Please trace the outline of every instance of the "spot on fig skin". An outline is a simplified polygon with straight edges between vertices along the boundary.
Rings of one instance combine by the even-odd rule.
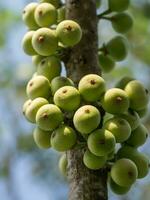
[[[91,85],[95,85],[96,81],[94,80],[92,80],[90,81]]]
[[[44,43],[44,38],[45,37],[41,36],[38,38],[38,42],[42,43],[43,41]]]

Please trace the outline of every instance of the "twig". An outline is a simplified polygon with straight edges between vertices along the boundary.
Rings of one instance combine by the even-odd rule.
[[[112,10],[108,9],[106,10],[98,15],[97,14],[98,19],[100,19],[104,16],[111,13],[111,11]]]

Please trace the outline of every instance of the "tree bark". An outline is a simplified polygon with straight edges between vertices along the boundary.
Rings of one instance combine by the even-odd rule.
[[[96,12],[96,5],[95,0],[66,0],[66,7],[67,11],[66,15],[67,19],[71,19],[79,23],[82,29],[83,33],[82,39],[80,43],[74,47],[69,50],[69,53],[65,63],[67,74],[67,76],[71,78],[77,85],[79,81],[84,75],[93,73],[101,75],[100,67],[99,66],[97,53],[98,45],[97,24],[98,22]],[[99,170],[90,170],[85,167],[83,163],[83,154],[86,149],[82,148],[80,149],[73,149],[67,152],[68,164],[68,177],[70,189],[69,196],[69,200],[108,200],[107,187],[107,172],[106,168]]]

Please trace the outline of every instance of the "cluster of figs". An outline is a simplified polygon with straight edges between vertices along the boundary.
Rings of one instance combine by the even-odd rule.
[[[77,86],[69,77],[61,76],[62,64],[58,53],[59,49],[64,48],[72,47],[79,43],[82,37],[82,30],[79,24],[72,20],[65,20],[65,5],[58,0],[42,0],[38,3],[30,3],[23,9],[23,21],[29,29],[23,38],[22,45],[24,52],[28,55],[32,56],[32,61],[36,68],[36,72],[29,81],[26,88],[27,99],[23,106],[23,113],[28,121],[36,125],[33,135],[34,140],[38,147],[46,149],[52,148],[62,153],[59,163],[60,171],[66,176],[68,163],[65,151],[75,148],[79,148],[81,143],[84,147],[85,151],[83,157],[83,162],[85,166],[91,170],[98,170],[108,165],[111,165],[108,181],[111,188],[116,194],[123,194],[128,192],[137,179],[143,178],[148,174],[149,168],[149,160],[143,153],[139,152],[138,147],[142,146],[146,141],[148,136],[148,131],[142,123],[140,119],[145,115],[148,109],[149,95],[148,91],[141,82],[130,77],[125,77],[120,80],[114,88],[107,89],[105,80],[99,74],[88,74],[82,77]],[[110,41],[101,48],[99,54],[99,60],[104,71],[110,71],[113,67],[116,61],[120,61],[125,58],[127,52],[125,39],[121,36],[117,36]],[[132,21],[129,15],[122,12],[129,7],[129,0],[109,0],[109,12],[116,12],[110,19],[114,28],[117,32],[124,33],[130,28],[128,21]],[[97,1],[97,6],[100,6],[100,1]]]

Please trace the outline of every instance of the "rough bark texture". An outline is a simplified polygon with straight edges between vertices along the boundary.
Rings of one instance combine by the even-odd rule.
[[[83,35],[82,39],[80,43],[70,50],[70,55],[68,61],[66,62],[67,74],[70,77],[77,83],[80,79],[80,78],[86,74],[93,73],[101,74],[100,73],[100,69],[98,65],[97,51],[98,47],[97,25],[97,17],[96,13],[95,0],[86,0],[88,1],[82,0],[66,0],[67,12],[67,17],[68,19],[72,19],[79,23],[82,27]]]
[[[87,74],[92,73],[100,74],[100,68],[98,62],[97,52],[98,46],[97,25],[97,21],[95,0],[66,0],[67,14],[67,19],[72,19],[79,23],[82,28],[83,36],[81,42],[77,45],[71,49],[69,51],[67,58],[65,62],[67,72],[67,76],[69,77],[77,84],[83,75]],[[74,149],[67,152],[68,162],[68,178],[70,187],[69,200],[107,200],[107,170],[105,169],[95,171],[87,169],[82,162],[84,149]]]

